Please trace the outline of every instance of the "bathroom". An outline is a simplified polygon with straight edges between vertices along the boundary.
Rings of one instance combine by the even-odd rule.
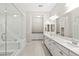
[[[79,4],[77,3],[0,3],[0,56],[79,56],[79,12],[78,14],[79,10]]]

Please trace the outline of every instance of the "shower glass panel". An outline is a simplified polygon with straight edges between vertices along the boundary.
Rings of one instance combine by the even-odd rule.
[[[9,51],[10,52],[14,55],[16,55],[16,51],[17,52],[19,48],[20,50],[22,46],[21,45],[22,40],[23,36],[22,34],[23,34],[22,30],[23,32],[23,24],[22,15],[19,11],[14,4],[7,4],[7,53]],[[9,6],[9,7],[8,8],[8,6]]]
[[[22,47],[22,41],[24,37],[23,34],[23,16],[19,10],[18,10],[14,4],[6,3],[5,4],[1,3],[0,4],[0,56],[7,56],[16,55],[18,52]]]
[[[5,11],[5,4],[2,4],[1,2],[0,7],[0,56],[2,56],[6,55],[6,49],[5,51],[6,47],[6,42],[4,41],[5,39],[5,14],[6,16]]]

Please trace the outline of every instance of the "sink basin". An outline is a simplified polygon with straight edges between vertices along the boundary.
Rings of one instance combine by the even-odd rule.
[[[53,36],[53,34],[50,34],[50,36]]]
[[[75,44],[71,42],[65,42],[69,45],[75,47],[79,47],[79,43]]]

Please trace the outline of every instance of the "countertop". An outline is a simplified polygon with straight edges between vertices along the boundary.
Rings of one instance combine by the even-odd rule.
[[[59,35],[52,36],[46,33],[44,33],[44,35],[58,43],[71,51],[76,54],[79,55],[79,46],[77,47],[70,44],[68,44],[72,42],[70,41],[71,39],[72,38],[63,37]]]

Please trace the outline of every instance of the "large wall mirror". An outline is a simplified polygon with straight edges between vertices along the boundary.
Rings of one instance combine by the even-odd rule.
[[[79,41],[79,16],[75,16],[73,20],[73,37],[74,39],[78,39]]]
[[[51,24],[51,32],[55,32],[55,24]]]

